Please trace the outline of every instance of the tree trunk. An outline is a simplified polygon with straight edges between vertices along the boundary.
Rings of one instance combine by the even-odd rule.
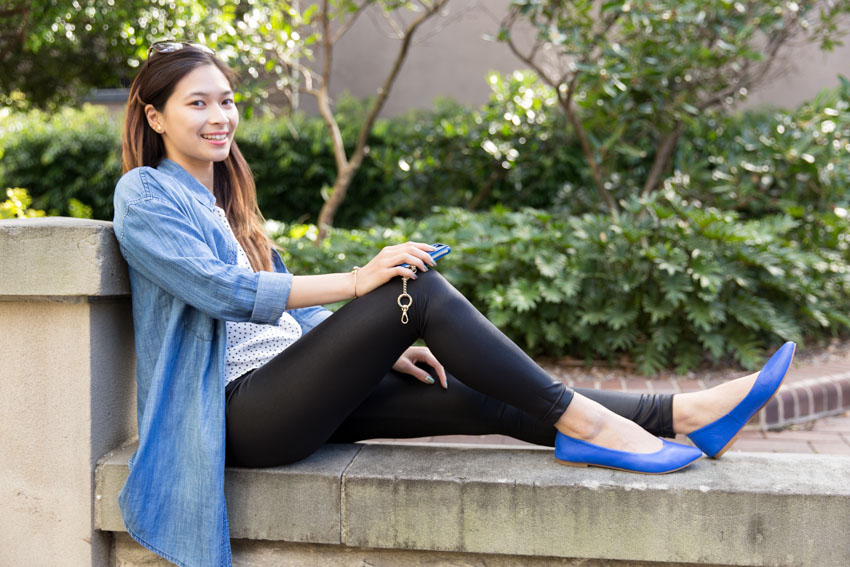
[[[646,195],[655,189],[669,165],[672,156],[681,135],[681,123],[677,123],[673,130],[666,135],[659,146],[649,173],[641,192],[642,195]]]
[[[318,225],[318,235],[317,244],[321,242],[327,235],[328,229],[332,227],[334,217],[337,211],[344,200],[348,189],[360,164],[355,165],[350,164],[339,172],[334,184],[331,194],[320,210],[317,223]]]
[[[562,106],[579,139],[581,148],[590,169],[594,181],[600,194],[613,217],[617,219],[618,209],[616,203],[610,193],[605,186],[602,174],[584,129],[569,100],[565,100],[559,96]]]
[[[492,172],[484,186],[480,189],[467,206],[467,210],[473,211],[479,207],[491,194],[495,183],[504,177],[507,171],[499,165],[498,169]]]

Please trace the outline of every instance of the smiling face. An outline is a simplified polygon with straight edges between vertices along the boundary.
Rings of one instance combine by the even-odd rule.
[[[201,65],[192,70],[177,83],[172,94],[161,112],[149,104],[145,110],[150,126],[162,135],[166,157],[176,162],[209,188],[212,188],[213,163],[224,160],[228,157],[239,118],[234,101],[232,87],[223,73],[214,65]]]

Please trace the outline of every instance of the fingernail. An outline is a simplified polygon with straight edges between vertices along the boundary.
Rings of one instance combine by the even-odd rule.
[[[425,379],[428,384],[432,384],[434,383],[434,379],[432,377],[428,376]]]

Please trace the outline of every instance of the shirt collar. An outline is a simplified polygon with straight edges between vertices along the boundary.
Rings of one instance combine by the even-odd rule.
[[[176,162],[167,158],[163,159],[156,169],[179,180],[197,200],[206,206],[211,210],[214,210],[216,199],[212,192],[208,189]]]

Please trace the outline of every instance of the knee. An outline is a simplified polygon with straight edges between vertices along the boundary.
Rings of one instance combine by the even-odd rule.
[[[432,308],[451,309],[451,306],[457,302],[468,303],[465,297],[443,276],[437,271],[432,269],[427,272],[420,274],[414,284],[409,287],[409,293],[421,300],[420,305],[427,305]]]

